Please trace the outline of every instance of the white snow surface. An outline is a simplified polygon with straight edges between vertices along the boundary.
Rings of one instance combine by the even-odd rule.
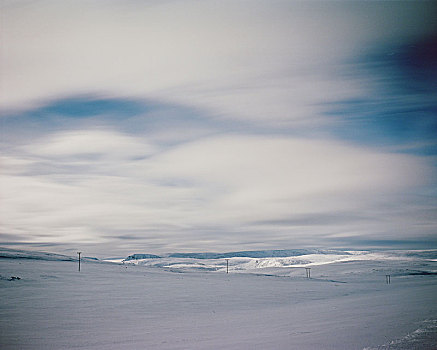
[[[264,349],[360,349],[437,349],[437,272],[436,251],[352,251],[304,254],[298,256],[253,258],[247,257],[229,257],[229,274],[227,274],[225,259],[204,259],[168,257],[136,260],[112,259],[118,263],[84,260],[80,273],[77,268],[77,258],[44,253],[0,249],[0,349]],[[311,278],[306,278],[304,267],[311,267]],[[386,275],[391,275],[391,284],[386,284]]]

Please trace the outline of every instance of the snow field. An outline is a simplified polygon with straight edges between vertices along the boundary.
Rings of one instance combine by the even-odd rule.
[[[77,262],[19,259],[1,259],[0,276],[19,276],[22,280],[12,281],[0,279],[0,348],[5,349],[302,349],[384,349],[391,341],[395,349],[402,349],[406,336],[423,327],[424,322],[437,319],[436,295],[437,295],[436,275],[419,273],[434,271],[436,266],[432,261],[404,259],[347,261],[312,266],[312,279],[306,279],[304,268],[271,266],[237,271],[227,274],[222,269],[215,271],[203,271],[192,268],[192,261],[185,266],[155,267],[103,263],[83,261],[81,273],[77,272]],[[392,285],[385,284],[385,274],[392,274]],[[234,258],[243,264],[254,262],[245,258]]]

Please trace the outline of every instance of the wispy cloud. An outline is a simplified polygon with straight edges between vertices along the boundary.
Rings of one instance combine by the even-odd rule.
[[[326,227],[301,234],[321,237],[348,222],[355,224],[361,221],[357,212],[373,217],[373,221],[383,220],[387,212],[374,210],[380,203],[395,198],[401,191],[428,184],[433,169],[423,161],[412,156],[381,153],[331,141],[240,135],[213,137],[174,146],[163,151],[133,137],[113,132],[82,131],[73,134],[62,132],[46,139],[26,150],[26,161],[9,157],[9,168],[16,164],[16,171],[9,175],[3,175],[2,232],[33,233],[35,241],[95,243],[133,231],[145,239],[157,234],[166,236],[171,232],[168,241],[180,241],[179,236],[191,231],[198,232],[195,240],[201,240],[204,233],[199,228],[215,228],[215,232],[207,235],[216,240],[225,236],[223,231],[232,231],[237,227],[251,227],[252,232],[258,230],[256,222],[263,221],[259,226],[265,229],[265,223],[270,221],[269,238],[287,242],[290,238],[276,222],[288,223],[288,226],[321,226],[321,217]],[[146,158],[138,158],[139,152],[148,154]],[[36,171],[41,166],[45,171]]]
[[[345,70],[344,62],[374,41],[381,43],[394,38],[398,40],[429,31],[431,20],[430,4],[415,5],[404,3],[394,6],[360,3],[291,3],[286,1],[249,3],[236,1],[216,3],[191,1],[154,3],[144,2],[112,2],[104,5],[96,2],[66,2],[42,1],[35,3],[22,3],[6,2],[3,27],[4,49],[8,54],[2,56],[5,69],[3,76],[4,87],[2,102],[4,106],[19,106],[44,99],[86,92],[108,93],[117,96],[148,97],[204,107],[221,116],[249,119],[261,122],[288,121],[309,122],[318,117],[319,103],[355,97],[363,88],[359,81],[344,76],[339,79],[338,73]],[[406,17],[410,26],[404,26]]]

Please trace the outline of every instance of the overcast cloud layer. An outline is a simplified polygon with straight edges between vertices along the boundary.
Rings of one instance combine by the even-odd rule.
[[[113,255],[137,252],[208,251],[310,247],[437,247],[437,158],[437,26],[434,18],[435,2],[180,1],[3,1],[1,11],[1,130],[0,245],[41,246],[53,251],[72,252],[81,249],[95,255]]]

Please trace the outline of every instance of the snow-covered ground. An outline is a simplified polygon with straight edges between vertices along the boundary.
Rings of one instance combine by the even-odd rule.
[[[0,249],[0,349],[342,349],[437,349],[437,251],[289,251],[288,256],[277,252],[257,252],[252,254],[198,255],[169,255],[144,259],[110,259],[116,263],[86,259],[82,263],[82,272],[77,272],[77,259],[60,255]],[[306,278],[305,267],[311,267],[311,279]],[[226,259],[229,259],[229,274],[226,274]],[[386,284],[386,275],[391,275],[391,284]]]

